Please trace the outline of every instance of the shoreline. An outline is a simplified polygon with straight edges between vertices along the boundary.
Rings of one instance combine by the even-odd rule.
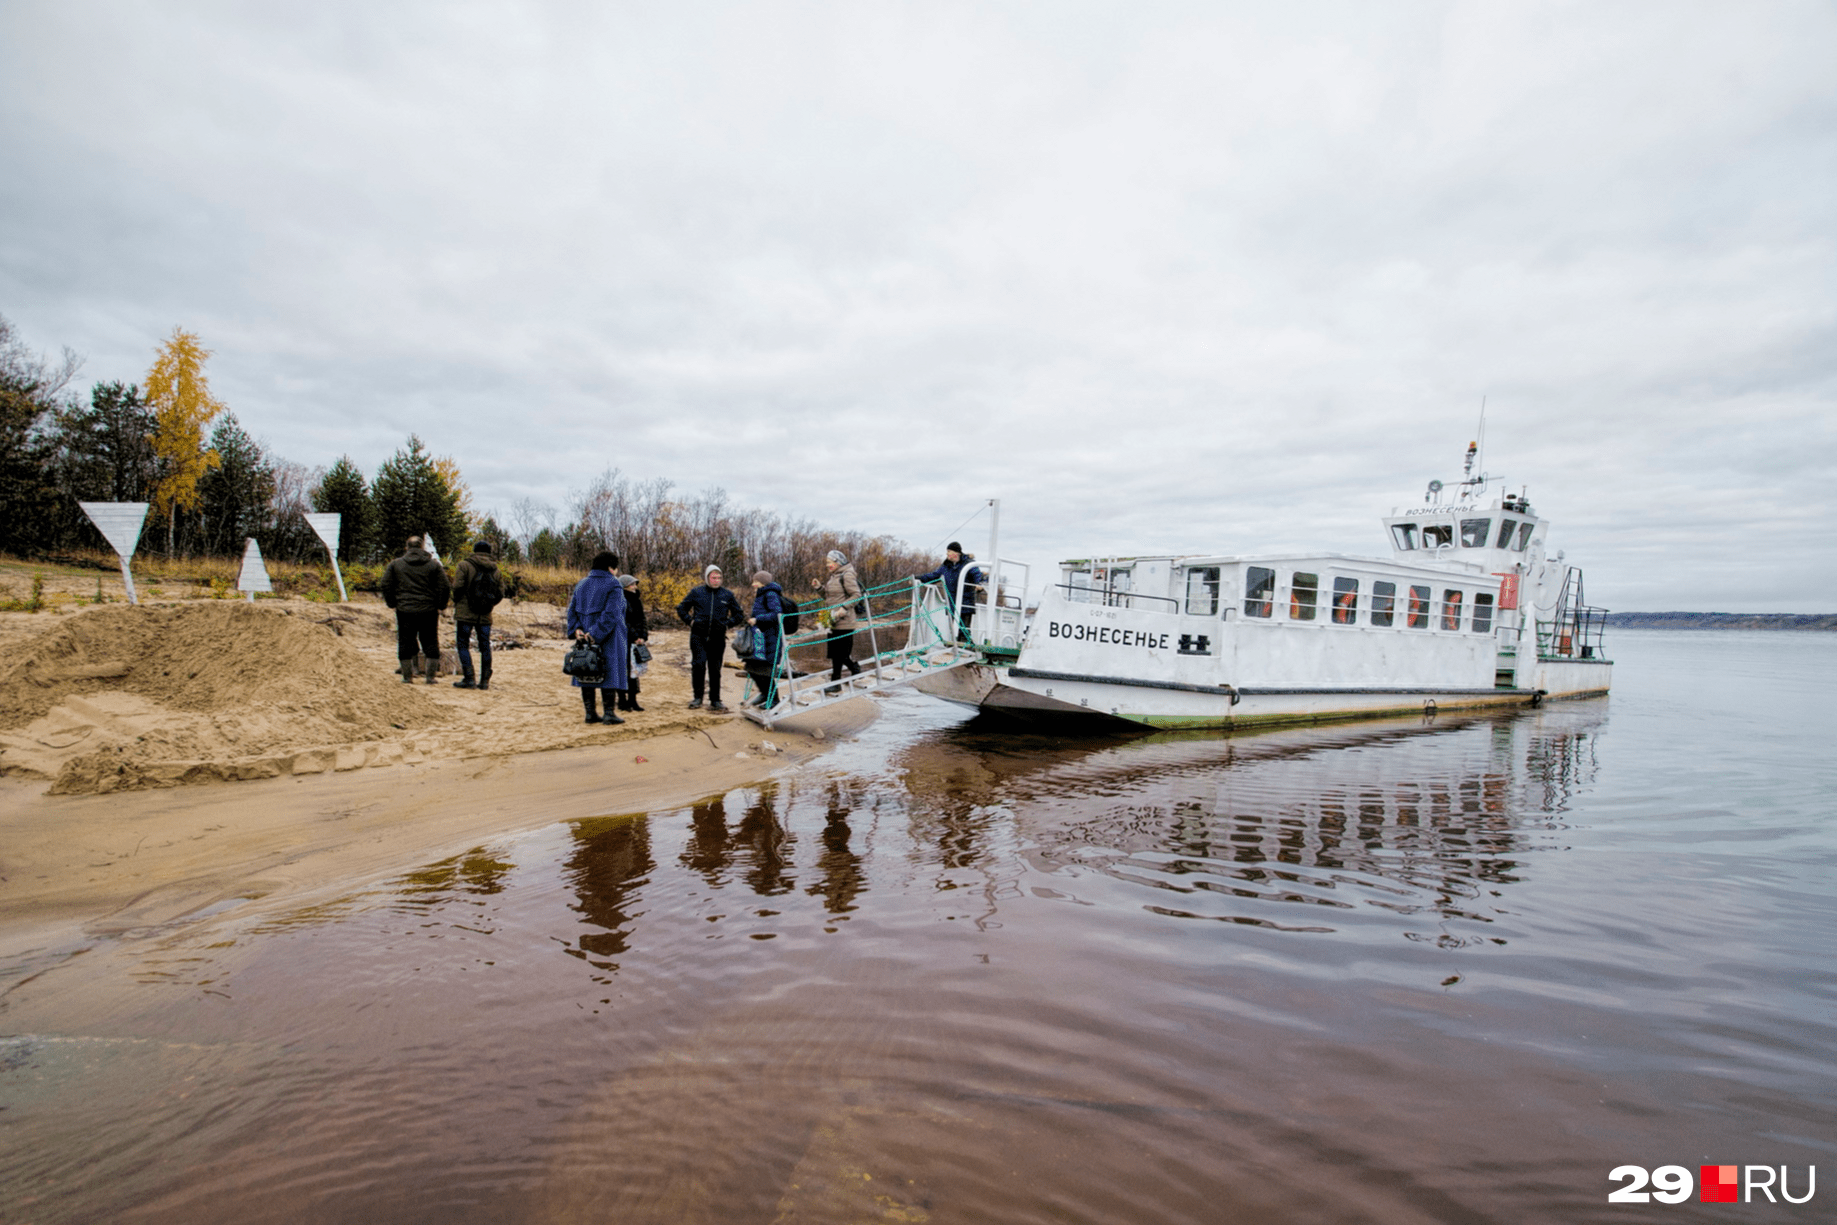
[[[879,716],[873,700],[864,697],[809,716],[811,728],[767,732],[745,719],[583,746],[429,760],[381,771],[359,770],[112,793],[49,795],[43,782],[0,777],[0,957],[15,958],[73,938],[101,938],[176,922],[245,901],[282,901],[333,885],[347,886],[496,838],[571,819],[674,808],[802,766],[822,755],[836,738],[855,734]],[[759,752],[760,741],[770,741],[779,751]]]

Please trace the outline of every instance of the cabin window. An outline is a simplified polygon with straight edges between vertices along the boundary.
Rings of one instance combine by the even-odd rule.
[[[1387,628],[1393,625],[1396,587],[1395,583],[1387,581],[1374,581],[1372,591],[1371,625]]]
[[[1275,583],[1275,570],[1263,567],[1252,566],[1247,568],[1247,577],[1243,610],[1246,617],[1271,618]]]
[[[1481,548],[1486,547],[1490,531],[1491,520],[1484,518],[1478,519],[1464,519],[1460,522],[1462,547]]]
[[[1490,593],[1476,593],[1471,620],[1471,631],[1478,633],[1491,633],[1494,604],[1494,596]]]
[[[1220,567],[1195,567],[1187,570],[1187,580],[1185,610],[1187,615],[1212,616],[1217,612],[1220,582]]]
[[[1501,521],[1501,526],[1494,548],[1505,549],[1511,545],[1514,533],[1520,521],[1504,517]]]
[[[1313,621],[1316,615],[1319,581],[1316,573],[1295,572],[1291,578],[1290,620]]]
[[[1334,580],[1334,591],[1332,609],[1332,621],[1337,624],[1347,625],[1356,624],[1359,582],[1355,579],[1337,576]]]
[[[1423,629],[1429,627],[1430,613],[1431,587],[1424,585],[1410,585],[1406,615],[1406,627],[1411,628]]]
[[[1514,551],[1523,551],[1527,548],[1535,523],[1531,521],[1525,521],[1521,525],[1517,541],[1514,547]]]
[[[1417,536],[1417,525],[1413,523],[1398,523],[1391,526],[1396,547],[1400,550],[1413,550],[1418,547]]]
[[[1453,545],[1454,531],[1452,524],[1423,524],[1422,529],[1423,548],[1447,547]]]
[[[1461,628],[1464,592],[1456,589],[1445,589],[1442,605],[1442,626],[1444,630],[1457,631]]]

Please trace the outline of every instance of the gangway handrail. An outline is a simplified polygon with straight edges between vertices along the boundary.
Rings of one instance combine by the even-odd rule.
[[[945,604],[951,593],[939,584],[908,579],[863,591],[861,599],[868,602],[873,688],[888,688],[941,670],[979,661],[982,655],[974,643],[961,642],[956,603]],[[865,690],[866,671],[835,680],[821,673],[797,673],[790,654],[793,647],[810,646],[826,638],[828,631],[820,627],[793,635],[780,634],[766,693],[767,706],[750,705],[755,693],[754,678],[749,674],[743,694],[742,713],[768,727],[786,718],[853,697]],[[874,630],[882,621],[874,616],[870,596],[885,596],[904,586],[910,597],[906,645],[893,650],[881,651]],[[831,610],[838,605],[816,604],[809,610],[800,605],[800,615]],[[819,695],[815,702],[801,702],[798,697],[816,688]]]

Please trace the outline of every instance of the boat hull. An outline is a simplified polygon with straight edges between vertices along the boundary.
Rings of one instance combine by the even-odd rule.
[[[931,696],[963,706],[1022,718],[1118,720],[1162,729],[1223,728],[1315,723],[1463,710],[1532,705],[1549,698],[1582,698],[1607,693],[1612,673],[1609,661],[1540,661],[1536,677],[1545,684],[1526,688],[1242,688],[1229,693],[1220,687],[1144,685],[1092,676],[1044,675],[1009,666],[970,664],[918,680],[916,687]]]

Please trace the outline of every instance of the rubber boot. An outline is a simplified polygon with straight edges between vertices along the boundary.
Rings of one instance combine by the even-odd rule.
[[[492,664],[490,660],[484,660],[481,665],[477,686],[480,691],[485,691],[489,689],[489,684],[492,673]]]
[[[439,664],[438,656],[425,659],[425,684],[430,686],[435,685]]]
[[[463,665],[463,674],[461,679],[452,683],[454,688],[471,689],[480,687],[475,680],[474,674],[471,665],[467,663]]]
[[[412,684],[414,673],[414,659],[404,659],[399,661],[399,670],[404,684]]]
[[[581,691],[585,713],[584,723],[595,724],[603,722],[596,705],[596,689],[590,686],[582,685]]]

